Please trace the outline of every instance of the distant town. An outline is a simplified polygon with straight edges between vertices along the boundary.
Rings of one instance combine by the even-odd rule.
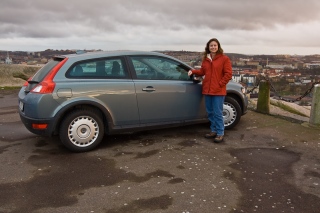
[[[277,86],[278,90],[284,95],[298,95],[302,93],[315,82],[320,82],[320,54],[312,55],[250,55],[230,53],[226,53],[230,58],[232,62],[233,72],[233,80],[241,83],[251,88],[262,76],[271,79],[272,83]],[[75,53],[75,50],[60,50],[47,49],[47,50],[38,52],[10,51],[0,51],[0,64],[17,64],[38,66],[42,66],[48,62],[54,55],[69,54]],[[156,51],[176,58],[194,67],[198,67],[201,66],[202,56],[202,52],[182,51]],[[89,52],[98,51],[103,51],[101,50],[85,50]]]

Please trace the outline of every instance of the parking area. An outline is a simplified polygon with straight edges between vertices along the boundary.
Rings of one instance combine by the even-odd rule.
[[[320,208],[320,159],[319,155],[320,141],[320,131],[303,125],[279,118],[250,111],[243,117],[237,127],[226,132],[225,142],[217,145],[202,136],[210,129],[207,124],[157,130],[120,135],[105,136],[101,145],[93,151],[84,153],[71,153],[60,144],[58,137],[40,137],[28,132],[20,121],[17,106],[17,93],[1,94],[0,103],[0,163],[0,212],[101,212],[114,213],[187,212],[191,213],[234,212],[295,212],[300,213],[317,212]]]

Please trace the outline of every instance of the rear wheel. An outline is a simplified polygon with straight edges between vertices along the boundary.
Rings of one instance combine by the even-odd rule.
[[[237,125],[237,124],[240,120],[242,112],[241,113],[241,108],[239,104],[234,98],[227,96],[225,98],[223,109],[223,113],[224,123],[225,129],[231,129]]]
[[[95,148],[102,141],[104,134],[104,129],[101,113],[95,110],[85,109],[78,109],[66,115],[60,126],[60,131],[59,133],[62,144],[70,150],[76,152],[82,152],[89,151]]]

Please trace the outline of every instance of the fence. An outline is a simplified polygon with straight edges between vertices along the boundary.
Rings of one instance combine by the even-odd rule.
[[[309,123],[313,126],[315,126],[320,127],[320,82],[314,82],[312,85],[304,94],[297,98],[293,99],[284,98],[278,94],[271,82],[268,78],[267,78],[260,80],[252,89],[247,92],[247,94],[249,94],[253,91],[258,87],[259,87],[258,99],[257,104],[257,111],[263,113],[269,114],[270,112],[270,91],[274,92],[276,97],[283,101],[289,102],[293,103],[299,101],[313,91],[313,92],[310,117]]]

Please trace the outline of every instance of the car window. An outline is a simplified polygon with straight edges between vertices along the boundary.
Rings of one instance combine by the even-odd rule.
[[[162,57],[144,56],[132,56],[131,59],[137,79],[142,79],[165,80],[182,80],[186,81],[191,79],[190,78],[187,73],[189,69],[189,68],[177,61]]]
[[[127,72],[123,64],[124,64],[122,59],[118,58],[112,58],[108,59],[99,59],[87,61],[80,62],[75,64],[76,65],[71,66],[67,73],[67,77],[72,78],[127,78]]]
[[[62,58],[55,58],[51,60],[44,66],[33,76],[32,81],[41,82],[48,73],[58,64],[64,59]]]

